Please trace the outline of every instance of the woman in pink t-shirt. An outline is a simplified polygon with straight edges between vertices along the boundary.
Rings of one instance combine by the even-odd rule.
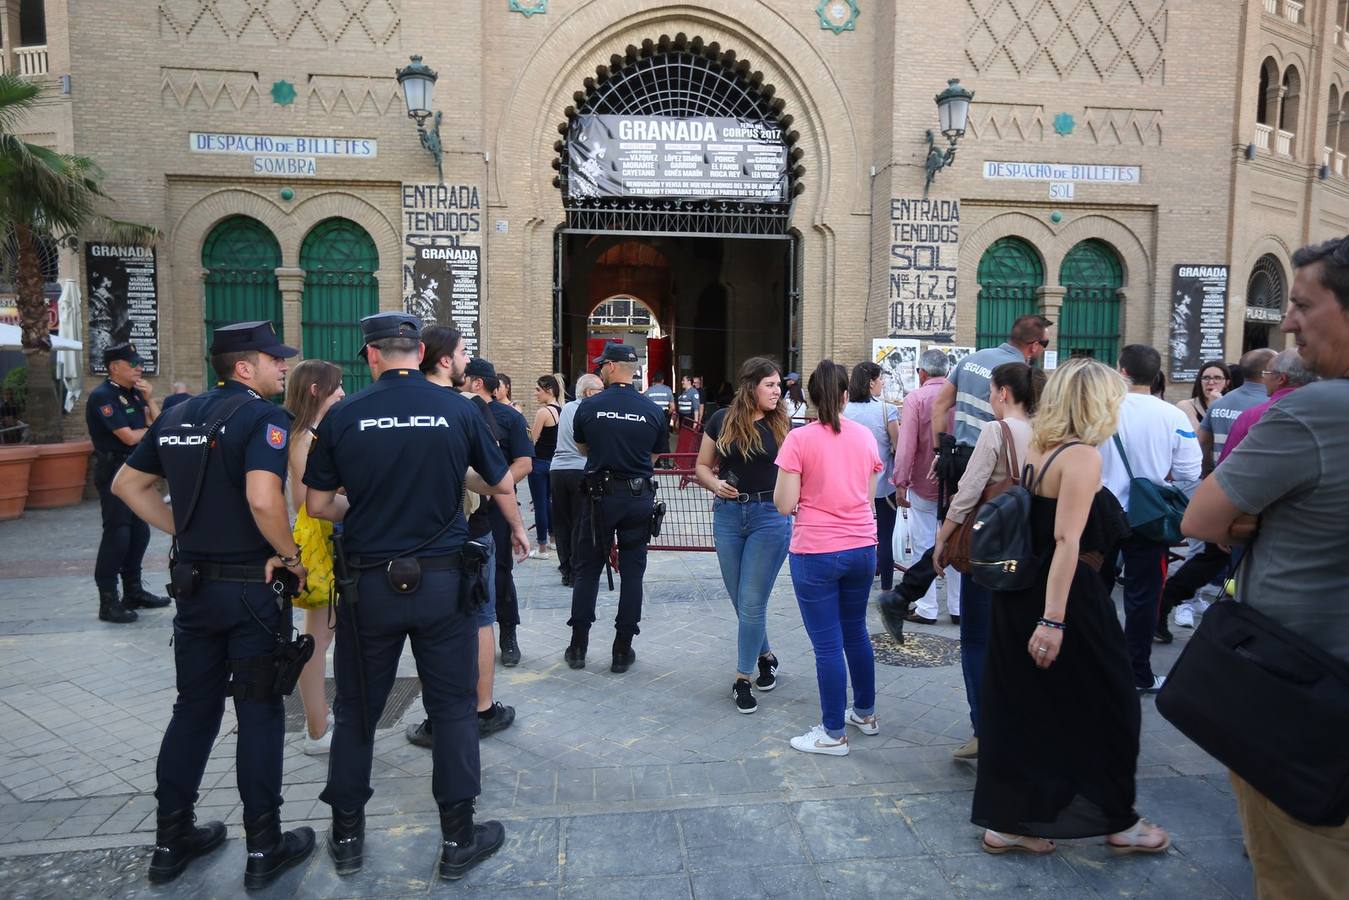
[[[777,456],[778,476],[773,500],[782,514],[796,514],[790,546],[790,571],[802,618],[814,648],[823,722],[790,742],[796,750],[840,756],[850,752],[844,723],[855,726],[865,734],[876,735],[874,655],[866,624],[867,601],[875,571],[877,534],[872,502],[877,478],[883,469],[874,437],[866,427],[842,417],[847,401],[848,378],[846,370],[831,360],[821,361],[808,381],[808,393],[819,420],[788,433]],[[854,706],[845,709],[849,674],[853,685]]]

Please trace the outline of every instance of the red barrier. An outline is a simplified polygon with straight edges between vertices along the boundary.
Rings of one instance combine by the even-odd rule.
[[[658,486],[656,497],[666,504],[666,513],[660,536],[651,540],[649,550],[714,551],[712,505],[713,495],[697,482],[694,471],[697,453],[672,453],[659,456],[653,476]]]

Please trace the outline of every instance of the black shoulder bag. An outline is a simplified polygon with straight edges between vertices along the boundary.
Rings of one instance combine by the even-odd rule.
[[[979,584],[991,590],[1009,592],[1026,589],[1034,583],[1038,575],[1030,525],[1032,497],[1034,491],[1059,453],[1082,442],[1074,441],[1060,446],[1045,460],[1037,477],[1031,465],[1024,466],[1020,482],[987,500],[970,515],[974,522],[970,529],[969,556],[969,574]]]

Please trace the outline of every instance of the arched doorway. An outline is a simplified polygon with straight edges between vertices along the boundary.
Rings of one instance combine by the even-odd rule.
[[[1246,310],[1243,331],[1243,352],[1272,346],[1273,331],[1280,323],[1287,298],[1287,283],[1282,266],[1276,257],[1271,254],[1265,254],[1258,259],[1253,268],[1247,285],[1246,296]]]
[[[567,221],[556,235],[554,281],[554,346],[558,369],[572,377],[587,365],[580,357],[586,318],[594,303],[613,294],[604,257],[614,244],[652,249],[667,262],[659,289],[631,292],[647,301],[672,343],[672,383],[681,373],[698,374],[713,385],[728,377],[742,358],[763,353],[787,361],[795,286],[794,239],[788,228],[792,198],[800,193],[801,155],[784,103],[758,71],[732,51],[680,34],[631,45],[585,80],[558,131],[555,186],[561,191]],[[772,170],[775,177],[757,181],[761,173]]]
[[[277,334],[284,340],[282,302],[275,270],[281,263],[280,246],[272,232],[260,222],[248,216],[237,215],[222,220],[208,234],[202,249],[202,265],[205,270],[204,287],[205,344],[208,349],[214,328],[232,322],[270,320]]]
[[[1104,241],[1089,239],[1076,244],[1067,254],[1060,269],[1060,283],[1065,290],[1058,330],[1058,343],[1061,356],[1089,356],[1113,366],[1118,358],[1120,329],[1120,290],[1123,285],[1123,265],[1116,251]]]
[[[991,244],[980,259],[978,270],[979,293],[977,303],[976,346],[980,349],[996,346],[1006,340],[1013,324],[1018,317],[1037,312],[1039,308],[1037,290],[1045,284],[1044,267],[1038,252],[1025,240],[1015,237],[1004,237]]]
[[[379,267],[378,251],[371,237],[360,225],[343,218],[330,218],[315,225],[303,240],[299,260],[305,276],[301,317],[303,350],[306,356],[324,359],[341,366],[344,372],[343,383],[346,391],[351,392],[370,383],[369,369],[357,355],[362,345],[358,320],[378,311],[378,287],[376,273]]]

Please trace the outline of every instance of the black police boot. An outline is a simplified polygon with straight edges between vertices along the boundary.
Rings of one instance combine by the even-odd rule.
[[[636,654],[631,645],[633,634],[617,632],[612,649],[612,657],[611,672],[620,674],[626,672],[636,659]]]
[[[131,581],[123,579],[123,604],[126,609],[132,610],[140,608],[161,608],[169,606],[172,601],[168,598],[153,594],[146,590],[140,580]]]
[[[501,629],[500,640],[501,660],[503,667],[514,667],[518,665],[521,659],[521,654],[516,637],[516,628],[503,626]]]
[[[341,811],[334,808],[332,822],[327,842],[329,852],[335,864],[338,876],[353,874],[362,869],[365,818],[363,808],[352,811]]]
[[[193,859],[214,850],[226,839],[226,828],[222,822],[210,821],[199,827],[195,826],[195,817],[191,806],[168,815],[157,815],[156,843],[149,869],[149,879],[152,884],[163,884],[176,879]]]
[[[583,669],[585,665],[585,658],[588,647],[588,637],[589,629],[579,626],[573,626],[572,640],[564,653],[564,658],[571,669]]]
[[[429,748],[433,746],[432,722],[429,717],[418,724],[408,726],[405,731],[405,738],[415,746]]]
[[[504,826],[496,820],[474,824],[474,800],[467,799],[440,808],[440,815],[443,841],[438,873],[442,879],[455,880],[462,878],[473,866],[495,853],[504,844]]]
[[[135,622],[138,618],[137,613],[124,606],[119,595],[116,590],[108,591],[99,590],[99,611],[98,618],[102,621],[120,624]]]
[[[315,834],[311,827],[301,827],[292,831],[282,832],[278,810],[273,810],[252,821],[245,821],[247,859],[244,881],[246,889],[251,890],[267,887],[284,871],[308,858],[315,846]]]

